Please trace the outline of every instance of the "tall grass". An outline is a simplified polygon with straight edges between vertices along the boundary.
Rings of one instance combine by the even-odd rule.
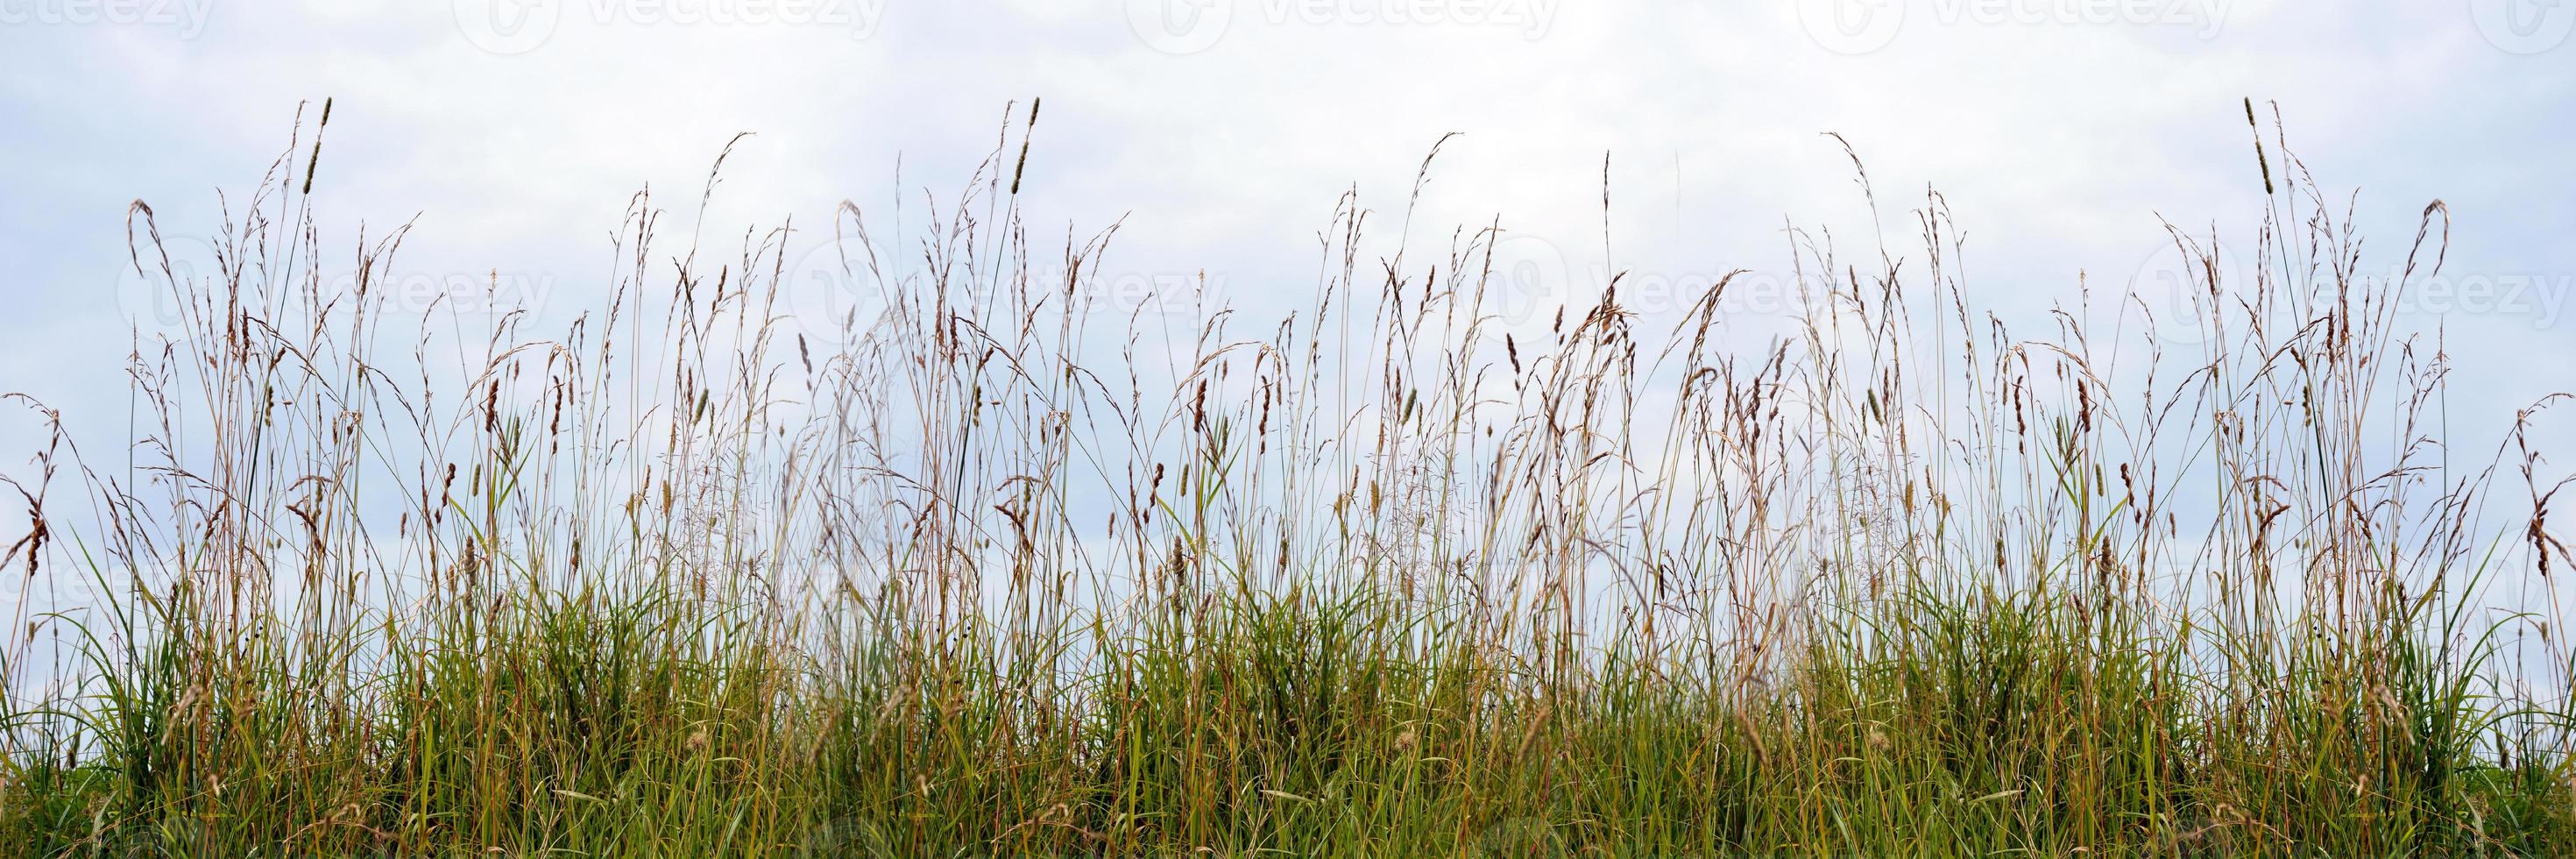
[[[1496,226],[1458,231],[1435,252],[1388,242],[1355,193],[1338,201],[1309,307],[1265,324],[1214,312],[1159,345],[1161,321],[1080,306],[1108,251],[1108,234],[1041,252],[1019,218],[1031,105],[964,191],[887,255],[855,204],[830,219],[845,269],[884,288],[886,307],[826,338],[781,306],[787,251],[807,230],[747,230],[738,250],[708,251],[647,192],[629,202],[604,305],[547,337],[508,313],[477,334],[385,327],[381,287],[404,231],[360,241],[353,290],[326,283],[310,194],[319,141],[296,141],[223,227],[215,273],[188,277],[168,261],[152,209],[132,208],[133,263],[185,308],[178,330],[135,350],[132,446],[85,453],[65,430],[12,481],[37,524],[7,563],[75,606],[21,618],[3,678],[15,690],[0,769],[0,834],[19,856],[1966,855],[2565,855],[2576,850],[2564,696],[2520,694],[2513,681],[2565,687],[2548,575],[2571,561],[2545,515],[2551,485],[2515,414],[2495,457],[2452,452],[2438,410],[2448,361],[2399,325],[2398,297],[2441,266],[2449,216],[2434,203],[2393,279],[2362,277],[2360,241],[2277,134],[2256,130],[2269,208],[2248,260],[2221,260],[2215,236],[2169,235],[2196,267],[2192,347],[2157,347],[2130,328],[2172,308],[2083,290],[2033,339],[1972,304],[1947,203],[1929,192],[1912,209],[1916,248],[1846,259],[1819,232],[1792,232],[1796,273],[1816,299],[1789,335],[1756,340],[1713,291],[1670,307],[1630,307],[1618,291],[1525,325],[1494,314]]]

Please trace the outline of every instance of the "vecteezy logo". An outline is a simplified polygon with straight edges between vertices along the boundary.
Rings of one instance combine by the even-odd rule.
[[[513,55],[527,52],[541,46],[552,34],[561,16],[560,0],[453,0],[458,27],[467,40],[478,48],[497,55]]]
[[[1560,857],[1571,855],[1571,848],[1545,819],[1534,817],[1514,817],[1499,821],[1485,828],[1475,843],[1477,849],[1473,855],[1481,857]]]
[[[830,859],[836,857],[879,855],[883,845],[876,843],[876,830],[867,820],[854,816],[845,816],[828,821],[808,834],[798,845],[792,856],[798,859]]]
[[[1849,55],[1865,54],[1886,46],[1894,39],[1902,25],[1905,11],[1902,0],[1799,0],[1798,13],[1802,27],[1814,42],[1832,52]]]
[[[845,234],[819,242],[785,270],[780,288],[785,292],[786,304],[797,325],[797,330],[820,346],[836,348],[865,338],[888,308],[880,278],[881,266],[892,265],[893,259],[876,246],[853,235]]]
[[[2468,5],[2473,22],[2484,38],[2495,47],[2509,53],[2527,55],[2548,51],[2565,42],[2576,27],[2576,4],[2565,0],[2469,0]]]
[[[1505,326],[1545,323],[1547,314],[1573,300],[1574,271],[1568,258],[1557,245],[1534,234],[1516,233],[1503,236],[1494,242],[1490,252],[1489,301],[1494,303],[1490,309]]]
[[[2149,338],[2171,346],[2199,346],[2220,335],[2221,313],[2232,291],[2256,289],[2250,258],[2236,255],[2232,248],[2200,239],[2179,243],[2170,239],[2155,246],[2141,261],[2128,282],[2123,313],[2142,313]]]
[[[35,26],[92,26],[96,25],[167,28],[176,30],[180,40],[195,39],[208,24],[211,0],[0,0],[0,27]]]
[[[1225,35],[1233,13],[1232,0],[1127,0],[1127,13],[1131,26],[1138,37],[1155,50],[1174,55],[1194,54],[1209,49]]]
[[[134,331],[145,336],[181,332],[193,315],[186,297],[193,289],[206,288],[208,280],[220,272],[220,259],[215,244],[202,238],[175,235],[158,242],[140,241],[117,258],[116,300],[119,312]]]

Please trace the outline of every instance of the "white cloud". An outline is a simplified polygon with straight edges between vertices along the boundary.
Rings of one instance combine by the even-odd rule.
[[[324,227],[335,240],[420,217],[402,267],[432,280],[493,270],[547,279],[563,320],[602,290],[608,235],[631,192],[647,183],[684,224],[710,161],[736,131],[757,131],[731,162],[705,242],[730,251],[744,225],[797,218],[801,251],[826,237],[833,204],[853,198],[883,230],[897,198],[916,217],[923,187],[948,198],[993,143],[1006,102],[1044,96],[1025,201],[1033,232],[1088,234],[1127,215],[1112,262],[1137,275],[1213,273],[1259,318],[1304,303],[1334,195],[1355,183],[1391,229],[1419,160],[1442,134],[1459,131],[1436,169],[1413,238],[1426,250],[1495,217],[1589,271],[1601,266],[1601,155],[1611,152],[1616,262],[1677,280],[1736,267],[1785,269],[1784,220],[1832,224],[1848,251],[1868,247],[1847,162],[1821,131],[1842,131],[1868,160],[1890,239],[1905,246],[1926,183],[1942,188],[1970,236],[1969,279],[1983,301],[2028,312],[2071,290],[2077,271],[2123,278],[2165,241],[2155,216],[2244,237],[2262,200],[2239,100],[2279,101],[2299,152],[2330,186],[2359,185],[2375,252],[2395,253],[2427,198],[2443,196],[2458,215],[2453,269],[2549,278],[2576,271],[2574,167],[2560,156],[2576,115],[2576,47],[2501,46],[2478,23],[2493,3],[2382,10],[2216,0],[2216,12],[2177,23],[2086,25],[2082,4],[1893,0],[1907,17],[1879,46],[1849,55],[1820,42],[1792,3],[1509,4],[1521,19],[1472,3],[1235,1],[1221,34],[1177,56],[1138,34],[1129,4],[846,2],[864,21],[745,15],[762,0],[683,0],[650,6],[558,1],[544,38],[497,55],[447,1],[380,11],[344,4],[215,4],[194,31],[107,21],[0,24],[0,128],[3,299],[36,311],[0,316],[0,378],[78,413],[119,413],[121,333],[112,295],[126,200],[151,199],[169,233],[202,234],[213,225],[213,187],[244,189],[282,148],[296,101],[337,98],[317,181]],[[2549,381],[2473,369],[2568,352],[2567,323],[2466,315],[2448,319],[2471,401],[2507,409]]]

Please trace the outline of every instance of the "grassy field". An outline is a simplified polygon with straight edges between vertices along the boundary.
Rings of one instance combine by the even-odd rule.
[[[133,209],[134,266],[185,310],[174,332],[135,347],[130,447],[82,450],[71,432],[11,475],[39,526],[9,549],[8,573],[76,608],[12,618],[0,831],[7,856],[1127,856],[2576,855],[2576,797],[2560,696],[2568,668],[2547,576],[2572,562],[2543,513],[2555,478],[2521,441],[2542,410],[2478,417],[2443,410],[2444,355],[2395,314],[2404,287],[2441,267],[2450,216],[2429,205],[2413,242],[2363,253],[2347,207],[2316,186],[2268,123],[2257,127],[2244,178],[2272,192],[2259,235],[2169,234],[2193,269],[2187,341],[2136,336],[2167,305],[2122,297],[2117,277],[2068,278],[2050,331],[2018,336],[1977,303],[1945,201],[1927,192],[1856,260],[1813,231],[1792,231],[1792,267],[1816,300],[1772,337],[1722,312],[1724,287],[1660,308],[1623,304],[1619,291],[1524,322],[1493,314],[1495,225],[1404,248],[1354,194],[1338,202],[1306,309],[1272,320],[1213,313],[1178,326],[1072,307],[1107,259],[1108,234],[1042,249],[1017,216],[1032,114],[1014,119],[983,172],[916,234],[885,242],[852,205],[792,246],[837,239],[847,273],[885,289],[885,313],[848,317],[836,337],[787,317],[788,230],[713,232],[632,199],[600,304],[564,330],[389,328],[367,276],[339,295],[317,273],[328,254],[390,272],[401,231],[338,250],[315,247],[316,124],[221,225],[223,265],[180,277],[149,207]],[[2493,453],[2451,449],[2455,415],[2508,442]]]

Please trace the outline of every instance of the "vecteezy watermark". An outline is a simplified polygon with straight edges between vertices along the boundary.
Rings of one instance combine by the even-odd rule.
[[[2473,23],[2487,42],[2502,51],[2522,55],[2538,54],[2553,49],[2566,42],[2572,31],[2576,31],[2576,0],[2468,0],[2467,5]]]
[[[568,7],[593,25],[615,24],[739,27],[758,26],[826,27],[847,30],[855,40],[873,36],[882,18],[885,0],[453,0],[457,27],[470,43],[487,52],[505,56],[525,53],[543,45],[558,28]]]
[[[1578,270],[1557,245],[1534,234],[1508,233],[1495,240],[1489,250],[1485,283],[1489,309],[1507,326],[1519,326],[1538,320],[1558,306],[1573,299]]]
[[[454,315],[464,317],[495,317],[514,312],[536,312],[546,306],[557,285],[553,275],[490,271],[476,274],[452,273],[380,272],[369,275],[365,291],[379,301],[369,312],[383,316]],[[321,283],[323,295],[358,296],[359,278],[354,272],[327,277]]]
[[[491,271],[439,273],[380,269],[367,272],[363,281],[356,270],[327,273],[281,286],[245,284],[243,300],[254,303],[249,311],[273,320],[306,319],[361,310],[381,325],[399,319],[495,318],[512,312],[537,312],[549,302],[557,284],[553,275]],[[219,255],[216,242],[196,237],[166,237],[159,245],[140,248],[131,259],[119,258],[115,294],[118,310],[138,334],[185,337],[192,327],[221,324],[216,315],[227,311],[207,297],[229,289],[225,258]]]
[[[883,283],[896,260],[874,244],[847,235],[818,243],[785,269],[779,288],[784,292],[785,304],[801,335],[824,346],[836,346],[861,340],[889,307]]]
[[[1502,819],[1485,827],[1474,841],[1475,857],[1560,857],[1573,855],[1573,846],[1544,818],[1523,816]]]
[[[2561,323],[2572,290],[2576,290],[2576,275],[2527,273],[2471,273],[2453,274],[2446,272],[2427,277],[2419,276],[2406,282],[2396,295],[2396,311],[2402,316],[2429,317],[2476,316],[2526,319],[2535,330],[2553,329]],[[2392,271],[2380,283],[2393,283],[2400,275]]]
[[[1226,306],[1230,296],[1227,276],[1205,272],[1132,272],[1100,273],[1088,270],[1072,284],[1069,307],[1076,314],[1151,315],[1195,320]],[[1060,270],[1039,271],[1032,279],[1037,284],[1064,284],[1067,276]]]
[[[1893,41],[1902,26],[1906,11],[1903,0],[1800,0],[1797,10],[1801,25],[1811,40],[1830,51],[1850,55],[1865,54],[1876,50]]]
[[[198,237],[173,235],[155,244],[134,248],[130,258],[118,258],[115,294],[117,310],[137,331],[155,333],[177,333],[199,312],[185,296],[191,291],[213,283],[221,264],[214,242]]]
[[[2255,271],[2252,259],[2235,253],[2233,248],[2200,240],[2182,244],[2169,239],[2157,244],[2142,258],[2124,285],[2122,313],[2134,313],[2152,341],[2172,346],[2199,346],[2220,335],[2221,308],[2231,291],[2251,288]]]
[[[1511,233],[1493,241],[1489,261],[1481,256],[1470,263],[1485,266],[1482,311],[1492,313],[1497,322],[1510,327],[1547,323],[1560,311],[1576,315],[1605,296],[1615,281],[1617,305],[1631,313],[1654,318],[1676,318],[1680,315],[1707,310],[1718,320],[1758,317],[1797,318],[1830,296],[1825,284],[1802,283],[1796,275],[1775,272],[1702,269],[1624,268],[1614,272],[1598,259],[1576,263],[1555,243],[1533,233]]]
[[[1032,265],[995,279],[950,285],[950,302],[976,307],[1025,306],[1029,311],[1060,315],[1199,319],[1224,307],[1229,296],[1226,276],[1205,272],[1105,272],[1086,266],[1077,273],[1058,265]],[[829,348],[851,345],[867,338],[899,303],[917,307],[920,303],[899,301],[901,291],[923,296],[936,287],[908,277],[903,262],[880,246],[847,235],[819,242],[785,267],[779,287],[798,334],[814,346]]]
[[[1227,34],[1237,16],[1237,5],[1253,6],[1267,25],[1430,26],[1495,27],[1518,29],[1526,39],[1539,39],[1548,31],[1563,0],[1127,0],[1127,13],[1132,29],[1145,44],[1161,52],[1178,55],[1195,54],[1211,48]]]
[[[2226,246],[2180,247],[2166,241],[2147,255],[2127,282],[2126,311],[2143,314],[2149,337],[2163,344],[2189,346],[2240,336],[2250,327],[2249,310],[2238,297],[2264,290],[2255,282],[2256,262]],[[2402,328],[2428,331],[2450,320],[2472,317],[2526,321],[2535,330],[2552,330],[2564,321],[2569,299],[2576,294],[2576,274],[2450,272],[2409,274],[2400,267],[2389,270],[2354,274],[2357,294],[2377,296],[2369,300],[2384,301]]]
[[[208,23],[213,0],[0,0],[0,27],[35,26],[59,27],[102,26],[151,27],[172,30],[183,40],[196,38]]]
[[[876,850],[866,848],[883,848],[881,837],[872,821],[856,816],[845,816],[830,820],[811,831],[799,841],[793,853],[789,854],[794,859],[828,859],[834,857],[877,854]]]
[[[1883,48],[1896,38],[1909,18],[1929,17],[1940,25],[1974,24],[1996,26],[2090,26],[2189,27],[2195,37],[2205,41],[2218,36],[2233,0],[1799,0],[1797,13],[1802,27],[1813,42],[1832,52],[1850,55],[1865,54]]]

